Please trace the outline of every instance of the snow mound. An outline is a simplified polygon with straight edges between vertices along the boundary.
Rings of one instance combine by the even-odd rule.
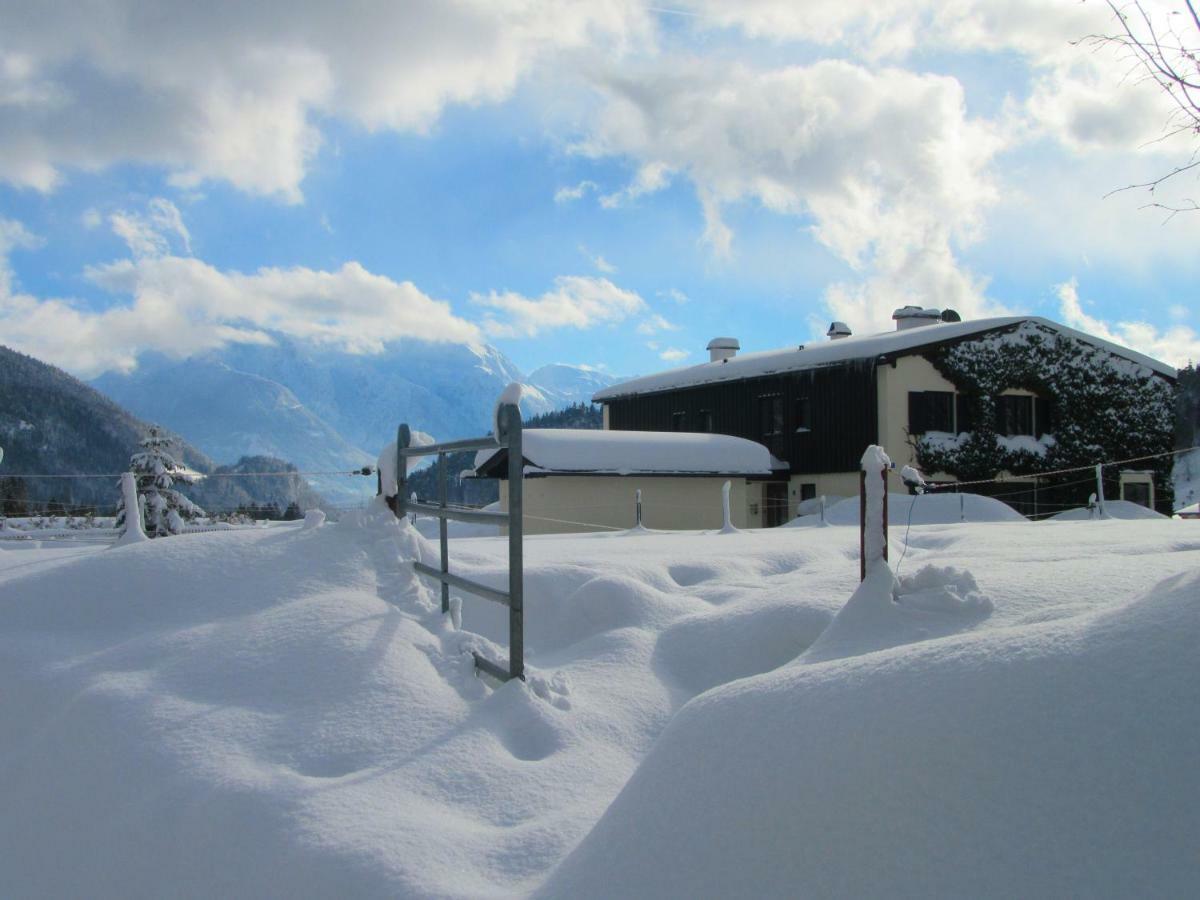
[[[1166,519],[1167,517],[1142,505],[1123,500],[1106,500],[1104,506],[1108,518],[1125,520]],[[1094,512],[1086,506],[1061,512],[1050,518],[1054,521],[1074,521],[1091,520]]]
[[[973,522],[1023,522],[1027,521],[1020,513],[1001,501],[977,494],[949,494],[933,493],[916,496],[899,493],[888,493],[888,519],[890,525],[907,525],[910,521],[914,525],[950,524],[962,521]],[[851,497],[826,506],[826,523],[836,525],[859,525],[859,497]],[[820,524],[819,514],[797,517],[785,527],[809,527]]]
[[[541,897],[1054,896],[1188,896],[1200,880],[1200,857],[1196,852],[1200,782],[1192,751],[1200,744],[1200,694],[1193,663],[1200,636],[1200,571],[1167,578],[1141,597],[1098,613],[1014,628],[988,629],[898,650],[781,669],[715,689],[691,702],[677,714],[603,818],[542,888]],[[918,575],[917,581],[946,582],[945,574]]]
[[[853,656],[963,631],[986,619],[992,611],[992,602],[980,593],[974,577],[968,572],[948,567],[926,566],[915,574],[897,580],[886,566],[877,566],[860,585],[829,626],[797,661],[811,663]]]

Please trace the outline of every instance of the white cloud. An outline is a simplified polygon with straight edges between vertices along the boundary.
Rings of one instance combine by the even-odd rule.
[[[661,161],[653,161],[640,166],[634,179],[625,187],[619,191],[600,197],[601,206],[611,209],[624,205],[644,195],[655,193],[667,187],[673,173],[671,167]]]
[[[1089,315],[1084,310],[1078,294],[1078,286],[1075,278],[1057,287],[1061,317],[1064,323],[1100,338],[1131,348],[1151,357],[1181,368],[1190,361],[1200,360],[1200,333],[1185,325],[1175,324],[1161,331],[1147,322],[1130,321],[1107,322]]]
[[[191,241],[190,234],[177,207],[169,200],[159,197],[150,200],[145,213],[119,211],[110,215],[109,222],[115,234],[123,239],[135,257],[159,256],[167,255],[172,251],[171,240],[176,238],[186,253],[191,254]]]
[[[112,369],[134,369],[139,354],[150,349],[181,357],[235,343],[269,343],[273,332],[354,353],[380,352],[388,341],[408,337],[429,341],[477,342],[482,338],[478,327],[454,315],[447,303],[432,299],[409,282],[398,282],[369,272],[357,263],[348,263],[333,272],[303,268],[263,268],[254,273],[224,272],[194,258],[149,254],[88,269],[87,277],[115,298],[109,307],[92,311],[66,299],[40,298],[13,289],[7,259],[9,249],[34,244],[34,238],[17,223],[0,219],[0,331],[6,344],[87,377]]]
[[[513,292],[473,294],[472,301],[486,309],[501,312],[504,318],[497,318],[494,312],[486,312],[483,328],[490,335],[497,337],[533,337],[545,331],[564,327],[584,329],[600,324],[614,323],[646,311],[646,306],[639,294],[617,287],[609,279],[583,276],[563,276],[556,279],[554,289],[533,299]]]
[[[582,255],[586,257],[596,270],[605,274],[614,274],[618,269],[601,255],[597,254],[592,254],[588,248],[581,244],[578,249]]]
[[[678,330],[680,326],[670,322],[658,313],[653,313],[645,318],[638,325],[636,329],[637,333],[641,335],[647,336],[655,334],[661,331],[673,331]]]
[[[962,86],[953,78],[888,69],[873,70],[837,60],[768,70],[697,60],[672,60],[640,70],[610,73],[596,81],[605,101],[577,150],[589,155],[629,157],[643,162],[626,195],[641,192],[661,173],[679,172],[693,183],[705,217],[704,238],[718,255],[730,252],[734,235],[721,214],[729,205],[751,201],[777,213],[808,219],[814,238],[862,275],[855,283],[834,286],[827,297],[833,315],[860,330],[889,327],[891,310],[905,302],[957,307],[965,316],[996,311],[982,296],[982,281],[961,266],[955,251],[979,237],[985,212],[998,195],[987,168],[1005,140],[989,122],[967,117]]]
[[[557,190],[554,196],[555,203],[561,204],[581,199],[585,194],[591,191],[595,191],[599,187],[596,183],[590,180],[583,180],[571,187],[562,187]]]
[[[657,296],[666,298],[680,305],[688,303],[690,299],[684,292],[672,287],[665,290],[661,290],[657,292]]]
[[[676,348],[670,348],[659,353],[659,358],[667,362],[678,362],[687,358],[690,354],[684,350]]]
[[[0,298],[8,295],[12,289],[13,277],[9,259],[12,249],[32,249],[40,246],[41,242],[37,236],[28,231],[21,222],[0,216]]]
[[[316,123],[323,117],[339,117],[371,130],[429,131],[447,105],[498,101],[508,97],[526,73],[585,47],[613,57],[652,39],[650,16],[636,0],[598,2],[499,0],[364,2],[352,11],[321,2],[259,2],[214,6],[176,0],[156,4],[153,16],[133,0],[91,5],[0,1],[0,180],[41,190],[52,190],[70,168],[95,169],[126,161],[166,166],[178,185],[193,187],[207,179],[224,179],[242,190],[299,201],[303,177],[323,139]]]
[[[89,208],[81,215],[80,222],[87,230],[93,230],[99,227],[103,223],[103,219],[99,211],[95,208]]]

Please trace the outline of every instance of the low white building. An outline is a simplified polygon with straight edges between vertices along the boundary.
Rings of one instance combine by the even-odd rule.
[[[523,432],[525,532],[529,534],[599,531],[633,527],[636,522],[636,494],[641,490],[644,527],[652,529],[714,529],[722,526],[722,487],[727,480],[731,483],[731,521],[737,527],[761,527],[765,485],[775,479],[774,471],[784,466],[761,444],[742,438],[718,434],[550,429],[528,429]],[[482,451],[475,458],[475,476],[500,479],[500,505],[508,509],[507,449]]]

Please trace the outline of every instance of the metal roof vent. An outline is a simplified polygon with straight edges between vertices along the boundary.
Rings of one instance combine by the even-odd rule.
[[[710,362],[716,362],[735,357],[740,345],[738,339],[730,337],[718,337],[711,340],[708,344],[706,348],[710,353]]]
[[[956,311],[952,309],[944,309],[941,314],[941,321],[947,323],[961,322],[962,320],[960,314]]]
[[[919,307],[914,305],[907,305],[902,308],[895,310],[892,317],[897,324],[897,332],[924,325],[935,324],[941,320],[941,311],[936,309]]]
[[[853,333],[850,328],[846,323],[839,321],[833,321],[830,325],[826,333],[827,337],[831,340],[835,340],[849,336]]]

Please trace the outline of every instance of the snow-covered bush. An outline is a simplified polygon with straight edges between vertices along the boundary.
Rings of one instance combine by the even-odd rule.
[[[137,479],[138,499],[147,536],[158,537],[181,533],[186,523],[204,514],[204,510],[172,488],[177,476],[183,473],[183,468],[170,451],[171,441],[156,424],[139,443],[143,450],[133,454],[130,460],[130,467]],[[116,528],[124,529],[126,513],[124,497],[119,501],[116,522]]]

